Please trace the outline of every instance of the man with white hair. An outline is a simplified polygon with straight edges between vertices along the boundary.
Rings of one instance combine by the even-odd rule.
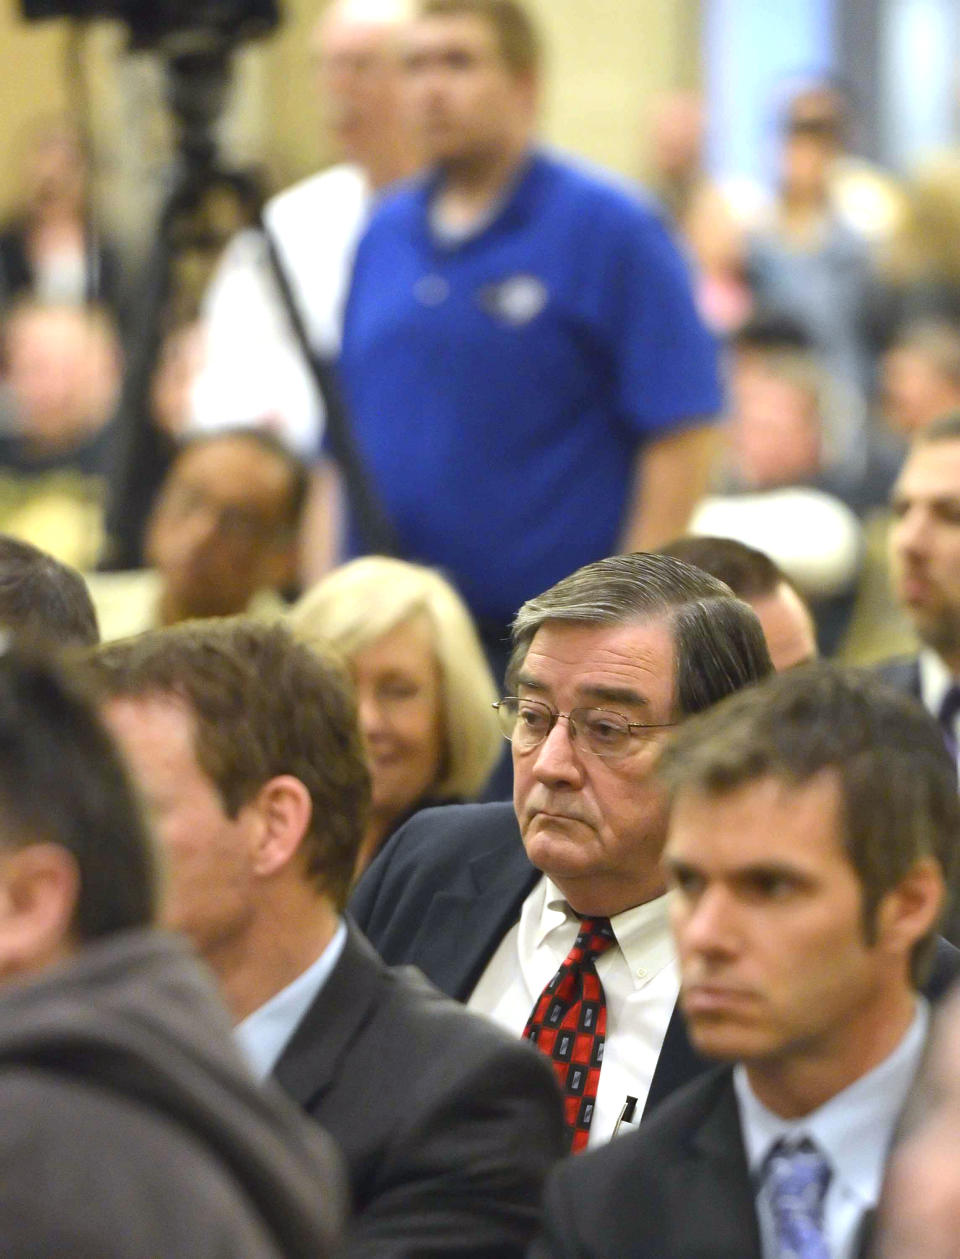
[[[341,317],[355,247],[376,193],[412,170],[415,161],[399,107],[401,68],[397,32],[409,16],[409,0],[333,0],[316,23],[313,39],[318,85],[334,143],[345,160],[290,187],[267,202],[263,217],[313,350],[326,359],[337,354]],[[266,241],[257,231],[241,232],[228,246],[205,299],[206,341],[205,363],[193,387],[191,427],[208,429],[248,422],[268,426],[301,456],[312,457],[317,451],[324,418],[324,405],[272,273]]]

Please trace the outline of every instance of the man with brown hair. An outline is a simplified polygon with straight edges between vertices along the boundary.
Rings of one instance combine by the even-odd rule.
[[[779,671],[812,661],[817,657],[816,627],[809,606],[778,565],[765,553],[732,538],[703,535],[693,535],[676,539],[659,549],[659,553],[673,556],[725,582],[737,597],[750,604],[760,621],[774,668]]]
[[[878,669],[888,682],[917,697],[939,721],[947,747],[957,761],[960,731],[960,412],[953,412],[935,421],[915,437],[892,494],[893,522],[889,533],[890,563],[894,590],[922,645],[914,657],[884,662]]]
[[[859,1256],[879,1193],[889,1142],[925,1047],[929,1008],[919,989],[938,995],[958,970],[958,953],[935,934],[957,860],[960,816],[953,771],[934,724],[919,706],[872,676],[822,664],[789,671],[730,698],[686,725],[662,756],[660,772],[671,802],[665,860],[672,891],[671,916],[681,967],[681,1005],[697,1050],[727,1064],[675,1094],[641,1131],[558,1173],[544,1207],[547,1233],[533,1253],[544,1256],[668,1259],[773,1259]]]
[[[123,1259],[322,1259],[333,1254],[345,1203],[342,1172],[333,1148],[284,1098],[259,1089],[230,1042],[229,1024],[207,976],[180,943],[156,928],[161,889],[155,853],[140,809],[120,759],[90,705],[53,667],[9,647],[0,656],[0,1067],[0,1236],[5,1257],[54,1256]]]
[[[107,646],[91,663],[107,721],[128,759],[170,863],[168,925],[184,932],[216,975],[236,1023],[236,1036],[260,1076],[271,1076],[339,1141],[347,1158],[357,1219],[346,1252],[350,1256],[522,1254],[537,1223],[542,1179],[562,1148],[559,1103],[548,1066],[528,1047],[517,1044],[484,1020],[468,1014],[413,975],[387,969],[341,914],[366,819],[369,782],[349,684],[341,667],[295,642],[285,628],[239,620],[188,624]]]
[[[485,633],[488,650],[503,652],[507,623],[519,604],[573,569],[615,551],[648,549],[681,532],[704,484],[713,447],[706,419],[721,407],[714,346],[695,311],[685,263],[655,213],[621,186],[536,148],[534,133],[540,85],[539,39],[529,17],[516,0],[426,0],[406,42],[408,104],[431,171],[383,200],[359,246],[346,310],[341,369],[356,440],[405,553],[451,572]]]

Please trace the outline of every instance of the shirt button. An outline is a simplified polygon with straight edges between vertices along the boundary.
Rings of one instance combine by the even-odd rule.
[[[646,969],[642,968],[638,968],[636,973],[638,978],[643,979],[647,977],[648,973]]]

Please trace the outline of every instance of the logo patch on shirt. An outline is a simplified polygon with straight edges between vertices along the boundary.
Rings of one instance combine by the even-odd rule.
[[[436,307],[443,304],[449,296],[449,283],[443,276],[431,273],[420,277],[414,287],[414,295],[421,304],[430,307]]]
[[[518,274],[498,283],[483,286],[477,293],[477,300],[481,307],[499,321],[513,327],[522,327],[532,322],[545,308],[549,295],[546,286],[538,277],[528,274]]]

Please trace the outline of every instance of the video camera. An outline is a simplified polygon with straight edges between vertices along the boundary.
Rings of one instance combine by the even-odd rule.
[[[23,16],[28,20],[67,17],[86,19],[101,17],[123,20],[129,29],[132,48],[160,47],[173,36],[197,34],[219,37],[225,44],[232,45],[267,33],[279,24],[280,16],[277,0],[21,0]]]

